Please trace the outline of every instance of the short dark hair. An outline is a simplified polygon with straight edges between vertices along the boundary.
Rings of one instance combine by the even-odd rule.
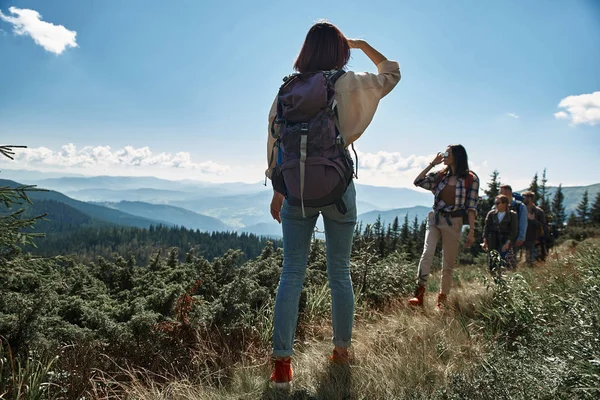
[[[336,26],[328,22],[321,21],[313,25],[308,32],[300,52],[294,64],[294,69],[301,73],[335,70],[343,69],[347,64],[350,58],[350,47],[347,39]]]
[[[526,191],[521,194],[525,197],[533,197],[531,198],[535,197],[535,193],[532,191]]]
[[[511,186],[507,184],[504,184],[500,186],[500,189],[505,189],[511,192],[512,194],[513,190]]]

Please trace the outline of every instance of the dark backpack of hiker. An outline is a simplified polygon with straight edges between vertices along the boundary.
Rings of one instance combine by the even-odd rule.
[[[515,197],[513,193],[513,197],[515,201],[514,206],[513,204],[509,204],[509,209],[516,212],[518,220],[519,220],[520,216],[522,201],[517,198],[519,197]],[[521,199],[523,198],[520,194],[518,195],[522,198]]]
[[[521,193],[515,192],[513,192],[513,198],[519,202],[523,202],[524,201],[524,197]]]
[[[298,74],[294,74],[284,78],[284,82],[279,91],[277,102],[277,115],[271,127],[271,134],[276,139],[273,150],[277,147],[281,157],[281,163],[274,167],[271,176],[273,187],[277,192],[284,194],[289,204],[302,207],[303,216],[305,207],[321,207],[334,204],[343,215],[348,210],[341,199],[354,175],[353,163],[338,128],[334,86],[338,78],[345,72],[341,70]],[[270,163],[274,160],[272,151]]]

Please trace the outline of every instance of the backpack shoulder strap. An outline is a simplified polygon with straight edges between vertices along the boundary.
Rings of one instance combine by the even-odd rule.
[[[472,187],[476,174],[473,172],[469,170],[467,175],[465,179],[465,184],[467,191],[468,192]]]
[[[290,81],[291,79],[296,77],[300,75],[300,73],[296,72],[297,73],[293,73],[286,76],[282,79],[283,81],[282,87]]]
[[[301,75],[300,73],[296,72],[286,76],[282,79],[283,83],[279,87],[277,98],[277,109],[276,116],[272,123],[270,129],[272,138],[277,138],[278,136],[275,130],[275,125],[280,124],[284,124],[285,120],[282,117],[282,105],[279,97],[284,87],[288,85],[297,77]]]
[[[346,73],[347,72],[341,69],[334,72],[327,78],[328,82],[332,85],[336,85],[335,84],[340,77]]]
[[[521,211],[521,206],[523,203],[519,200],[515,200],[515,207],[517,214],[517,216],[519,216]]]

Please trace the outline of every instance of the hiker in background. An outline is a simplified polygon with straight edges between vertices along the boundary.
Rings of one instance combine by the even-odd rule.
[[[345,364],[349,361],[348,347],[351,343],[354,313],[354,295],[350,273],[350,257],[357,214],[355,188],[352,180],[353,166],[346,147],[361,136],[373,118],[380,100],[392,90],[400,79],[399,64],[394,61],[390,61],[365,41],[348,39],[332,23],[320,22],[310,28],[293,68],[301,75],[286,78],[269,114],[268,157],[267,175],[272,181],[274,190],[271,206],[271,216],[283,225],[283,266],[276,297],[274,313],[273,348],[274,368],[271,378],[277,388],[288,388],[292,378],[291,358],[298,315],[299,300],[304,281],[311,238],[319,213],[323,215],[326,240],[327,270],[332,299],[333,349],[330,361]],[[377,66],[378,74],[343,72],[350,57],[350,49],[359,49]],[[339,195],[328,193],[322,198],[315,194],[328,188],[339,189],[340,184],[343,190]],[[322,151],[340,152],[328,157],[325,164]],[[344,181],[340,177],[337,168],[344,172]],[[336,176],[340,182],[331,183]]]
[[[513,246],[513,251],[515,255],[521,250],[526,237],[528,221],[527,214],[527,209],[521,200],[517,199],[513,195],[513,191],[510,185],[505,184],[500,186],[500,194],[505,195],[508,199],[510,204],[509,208],[517,214],[518,220],[518,234],[515,242]],[[509,268],[516,268],[516,258],[514,265],[510,265]]]
[[[546,223],[545,212],[534,204],[534,198],[535,194],[531,191],[523,192],[524,199],[524,203],[527,209],[528,224],[525,242],[524,246],[526,251],[526,261],[528,265],[532,266],[537,257],[537,245],[540,238],[544,233],[543,227]]]
[[[438,153],[434,159],[417,177],[414,182],[415,185],[431,191],[434,195],[433,211],[428,214],[424,248],[419,264],[417,277],[418,283],[414,297],[409,300],[409,305],[422,305],[426,286],[437,244],[442,239],[443,259],[441,287],[437,297],[436,310],[440,310],[443,306],[450,291],[453,278],[452,274],[458,253],[463,223],[467,221],[470,228],[465,244],[469,248],[474,240],[475,219],[477,214],[479,179],[476,174],[469,170],[467,153],[463,145],[451,145],[442,153]],[[430,173],[431,169],[442,162],[447,166],[443,170]]]
[[[544,222],[542,227],[541,234],[538,244],[537,261],[545,261],[548,254],[549,253],[549,249],[553,244],[549,222],[543,209],[536,204],[536,207],[541,210],[544,216]]]
[[[512,247],[516,240],[518,232],[518,220],[516,212],[510,210],[508,197],[504,195],[497,195],[494,203],[495,207],[487,214],[485,222],[482,247],[484,251],[488,251],[488,261],[490,272],[494,269],[493,260],[491,253],[492,249],[498,251],[502,259],[509,265],[513,263],[514,255]]]

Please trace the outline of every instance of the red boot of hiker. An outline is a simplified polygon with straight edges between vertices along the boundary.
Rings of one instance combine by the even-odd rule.
[[[425,286],[423,285],[418,285],[415,291],[414,297],[408,300],[408,304],[412,306],[423,306],[424,297],[425,291]]]
[[[440,293],[438,293],[436,307],[435,306],[435,311],[442,311],[444,310],[446,306],[446,302],[447,298],[446,294]]]
[[[332,354],[329,359],[332,363],[340,365],[348,365],[350,362],[350,356],[347,348],[337,347],[333,350]]]
[[[291,384],[292,378],[291,358],[281,359],[278,358],[274,360],[274,369],[271,375],[270,379],[273,383],[274,387],[278,389],[289,389]]]

